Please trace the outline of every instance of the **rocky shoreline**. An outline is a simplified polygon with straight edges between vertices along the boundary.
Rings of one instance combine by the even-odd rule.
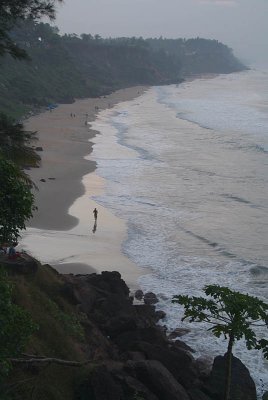
[[[85,339],[79,346],[80,360],[86,362],[87,366],[78,373],[78,368],[60,366],[63,382],[67,379],[73,380],[71,393],[69,388],[67,399],[122,400],[222,400],[224,384],[224,357],[219,356],[215,358],[212,370],[208,369],[205,362],[194,358],[192,354],[193,350],[180,340],[170,338],[157,322],[165,317],[164,313],[155,309],[153,295],[145,296],[146,301],[135,301],[128,288],[118,272],[104,272],[100,274],[80,275],[61,275],[47,265],[40,265],[35,259],[27,258],[13,262],[0,260],[11,278],[18,287],[23,284],[24,296],[27,285],[31,285],[29,292],[33,292],[33,285],[38,286],[56,302],[60,308],[68,306],[78,314]],[[230,400],[256,400],[256,392],[255,385],[247,369],[238,359],[233,358],[233,379]],[[27,379],[40,374],[45,366],[32,362],[24,365],[24,373]],[[21,367],[15,364],[13,378],[17,376]],[[39,396],[33,398],[50,399],[54,398],[51,394],[47,397]],[[37,352],[32,344],[27,352]],[[22,399],[32,398],[27,394],[20,397]],[[54,367],[49,362],[46,369]],[[53,332],[54,326],[48,328]],[[62,356],[54,352],[54,356]],[[45,355],[35,354],[35,357]],[[51,387],[49,393],[54,393]],[[50,380],[46,385],[51,385]],[[56,399],[62,399],[56,395]]]

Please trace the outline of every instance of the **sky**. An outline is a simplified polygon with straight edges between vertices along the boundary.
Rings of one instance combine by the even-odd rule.
[[[200,37],[218,40],[233,48],[235,55],[248,64],[253,65],[268,65],[268,0],[65,0],[57,8],[57,17],[55,23],[59,28],[61,33],[74,33],[79,34],[84,33],[99,34],[103,37],[133,36],[152,37],[182,38]]]

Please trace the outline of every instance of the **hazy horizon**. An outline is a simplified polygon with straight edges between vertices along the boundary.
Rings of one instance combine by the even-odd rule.
[[[140,36],[145,37],[187,38],[198,37],[209,39],[215,39],[229,46],[234,50],[234,54],[244,62],[250,64],[268,65],[268,26],[267,22],[268,10],[268,0],[168,0],[164,3],[159,0],[135,0],[135,2],[128,0],[76,0],[75,4],[70,0],[65,0],[63,4],[58,6],[55,24],[59,28],[61,33],[75,33],[79,35],[83,33],[98,34],[104,37]]]

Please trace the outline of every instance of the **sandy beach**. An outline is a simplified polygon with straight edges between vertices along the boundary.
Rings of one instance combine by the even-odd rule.
[[[27,224],[27,230],[22,236],[21,247],[43,262],[51,263],[60,273],[81,273],[100,272],[104,270],[118,270],[130,286],[135,287],[138,277],[142,272],[121,253],[121,244],[127,234],[125,222],[116,217],[92,200],[92,196],[96,195],[102,191],[105,183],[95,172],[96,164],[88,156],[92,150],[92,144],[90,140],[98,133],[90,129],[90,122],[94,120],[98,112],[104,109],[111,108],[117,103],[134,99],[145,91],[147,87],[134,87],[120,90],[101,98],[97,98],[78,100],[71,104],[60,105],[51,111],[47,111],[32,117],[25,122],[25,128],[32,131],[37,131],[38,140],[34,145],[43,149],[39,152],[41,159],[40,167],[27,171],[38,188],[35,192],[35,198],[38,209],[31,220]],[[99,211],[97,226],[94,227],[94,220],[92,212],[95,206]]]

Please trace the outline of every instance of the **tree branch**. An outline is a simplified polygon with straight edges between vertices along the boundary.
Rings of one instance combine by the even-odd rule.
[[[37,358],[36,356],[33,356],[33,358],[26,359],[14,358],[10,358],[9,361],[13,364],[32,364],[36,363],[40,365],[50,364],[53,363],[62,365],[67,366],[81,367],[91,362],[91,360],[87,360],[83,362],[72,361],[70,360],[66,360],[55,358],[41,357]]]

